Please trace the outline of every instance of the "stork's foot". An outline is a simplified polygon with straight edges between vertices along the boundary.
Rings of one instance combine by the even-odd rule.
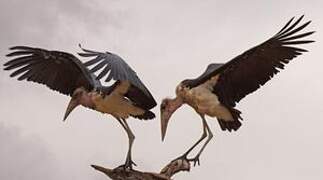
[[[197,155],[193,158],[192,159],[188,159],[189,162],[193,162],[193,166],[195,167],[196,165],[200,166],[200,154]]]
[[[131,158],[129,157],[127,157],[125,164],[124,164],[120,166],[119,167],[119,168],[123,168],[125,170],[129,169],[130,170],[134,169],[133,168],[133,166],[137,166],[137,164],[133,162]]]
[[[190,158],[186,157],[189,155],[185,153],[186,154],[184,154],[181,156],[180,156],[174,160],[172,161],[181,160],[179,159],[184,160],[185,160],[189,162],[193,162],[193,166],[195,167],[197,165],[201,166],[200,165],[200,154],[196,155],[194,158]]]
[[[132,166],[136,166],[138,165],[134,162],[133,162],[131,158],[127,158],[125,165],[127,168],[131,169],[134,167]]]

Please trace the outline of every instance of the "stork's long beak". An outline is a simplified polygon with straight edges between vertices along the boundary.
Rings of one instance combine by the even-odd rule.
[[[166,134],[168,123],[172,114],[171,112],[167,111],[161,110],[161,132],[162,140],[163,142]]]
[[[69,103],[65,113],[63,121],[65,121],[69,115],[79,104],[77,100],[73,98],[72,98]]]

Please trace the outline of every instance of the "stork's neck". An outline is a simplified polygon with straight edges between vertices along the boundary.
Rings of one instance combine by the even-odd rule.
[[[170,103],[169,107],[170,105],[170,110],[173,112],[177,110],[178,108],[182,106],[184,102],[183,101],[181,97],[178,96],[173,99],[170,99],[169,103]]]

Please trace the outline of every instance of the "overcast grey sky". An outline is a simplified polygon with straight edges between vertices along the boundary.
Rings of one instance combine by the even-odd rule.
[[[84,47],[99,50],[108,50],[122,56],[136,71],[155,96],[159,103],[164,96],[174,96],[174,88],[181,80],[199,75],[209,63],[226,61],[272,36],[293,16],[305,15],[305,20],[314,20],[308,29],[318,31],[311,37],[318,42],[305,46],[310,52],[299,57],[294,61],[281,73],[254,94],[247,96],[238,106],[245,120],[240,130],[235,133],[222,132],[214,119],[208,119],[216,138],[209,145],[201,158],[201,166],[195,168],[189,173],[177,174],[176,179],[195,180],[193,179],[250,180],[323,179],[323,109],[322,58],[323,2],[319,0],[301,1],[294,0],[278,1],[255,1],[177,0],[151,1],[137,0],[95,0],[91,1],[79,0],[36,0],[32,1],[14,0],[1,0],[0,5],[0,51],[2,63],[8,60],[3,56],[8,53],[8,47],[15,45],[29,45],[75,53],[79,50],[77,44],[82,43]],[[17,81],[8,77],[8,72],[0,71],[0,180],[34,180],[55,179],[102,180],[107,178],[89,168],[90,163],[113,167],[123,163],[127,147],[127,137],[117,122],[112,118],[81,107],[71,114],[66,123],[61,122],[69,99],[40,85]],[[159,118],[152,121],[146,122],[130,119],[130,124],[137,138],[134,146],[133,157],[139,168],[149,171],[157,171],[169,161],[182,153],[200,137],[201,129],[200,119],[191,108],[185,106],[175,113],[170,123],[165,143],[160,142]],[[155,113],[159,116],[158,108],[154,108]]]

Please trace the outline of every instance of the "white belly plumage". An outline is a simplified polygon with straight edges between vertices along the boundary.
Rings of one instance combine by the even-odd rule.
[[[130,115],[134,115],[134,116],[143,114],[144,112],[145,111],[140,108],[135,106],[127,99],[123,97],[123,96],[116,93],[111,93],[113,94],[107,95],[103,99],[101,95],[97,94],[92,96],[92,99],[94,102],[97,110],[103,113],[111,114],[113,116],[117,118],[127,119]]]
[[[126,81],[121,81],[113,91],[113,92],[103,98],[100,94],[94,93],[92,95],[92,99],[95,105],[97,110],[103,113],[111,114],[113,116],[117,118],[120,118],[125,119],[129,117],[131,115],[135,116],[144,114],[144,110],[134,105],[131,101],[124,97],[130,86],[130,83]]]
[[[223,120],[229,121],[233,121],[233,118],[230,112],[226,107],[221,104],[217,96],[208,89],[200,86],[201,87],[197,87],[190,90],[189,94],[192,94],[193,99],[193,103],[196,109],[199,113],[205,114],[212,117],[216,117]]]
[[[233,121],[234,119],[232,115],[228,109],[224,106],[221,103],[216,95],[212,92],[213,88],[217,81],[218,77],[219,76],[215,76],[205,83],[191,89],[178,89],[178,96],[179,94],[186,102],[186,103],[193,107],[197,112],[201,114],[205,114],[212,117],[216,117],[223,120],[228,121]]]

